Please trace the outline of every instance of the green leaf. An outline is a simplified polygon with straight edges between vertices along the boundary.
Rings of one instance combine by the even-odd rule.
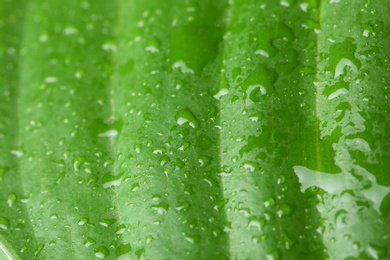
[[[389,3],[384,0],[295,0],[143,1],[139,0],[91,1],[3,0],[0,6],[0,191],[0,259],[95,259],[387,259],[390,255],[390,143],[389,139],[390,33]]]

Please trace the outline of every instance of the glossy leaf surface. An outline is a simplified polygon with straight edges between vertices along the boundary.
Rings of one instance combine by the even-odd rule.
[[[226,0],[146,1],[139,0],[95,1],[3,0],[0,7],[0,248],[10,259],[218,259],[386,259],[390,257],[390,177],[390,104],[388,99],[390,82],[390,5],[387,1],[351,0],[254,0],[230,1]]]

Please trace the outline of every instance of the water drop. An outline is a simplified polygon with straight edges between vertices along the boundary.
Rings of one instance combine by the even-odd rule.
[[[348,94],[348,90],[344,88],[341,88],[337,90],[332,93],[328,96],[328,100],[332,100],[332,99],[336,98],[341,95],[346,95]]]
[[[107,257],[108,255],[109,257],[110,251],[106,248],[107,247],[102,246],[98,247],[95,251],[95,255],[97,258],[101,258],[102,259]]]
[[[309,4],[307,3],[302,3],[301,2],[300,7],[303,12],[307,12]]]
[[[110,51],[115,52],[116,50],[116,45],[113,43],[105,43],[102,45],[102,49],[105,51]]]
[[[6,230],[7,229],[10,227],[10,223],[9,219],[6,218],[2,216],[0,216],[0,229]]]
[[[248,227],[248,229],[254,229],[252,228],[259,230],[257,231],[261,231],[265,225],[266,222],[265,219],[256,217],[257,216],[253,216],[249,218]]]
[[[14,193],[10,193],[7,199],[7,202],[9,207],[13,207],[13,206],[15,203],[17,199],[15,194]]]
[[[229,94],[229,93],[228,89],[224,88],[222,89],[216,94],[214,96],[215,99],[220,100],[222,96],[224,96],[228,94]]]
[[[188,67],[187,66],[184,61],[180,60],[178,61],[177,61],[172,65],[172,69],[180,69],[182,73],[185,73],[194,74],[194,70]]]
[[[244,168],[250,171],[251,172],[253,172],[259,169],[257,165],[255,163],[251,162],[244,162],[242,166]]]
[[[110,129],[112,130],[108,130],[97,135],[100,137],[111,137],[111,138],[116,136],[118,135],[118,131],[114,129]]]
[[[256,55],[260,55],[265,57],[268,58],[269,56],[268,52],[264,51],[266,50],[259,49],[256,51],[255,52]]]
[[[379,246],[372,243],[370,243],[367,247],[367,252],[372,258],[373,259],[377,260],[378,259],[384,259],[384,258],[387,254],[387,246]]]
[[[119,187],[121,184],[123,179],[123,175],[114,176],[109,174],[105,174],[102,179],[103,186],[104,188],[115,187],[113,186]]]
[[[190,203],[186,201],[187,202],[184,202],[178,205],[176,208],[178,211],[184,210],[188,210],[190,207]]]
[[[152,153],[155,154],[162,154],[166,152],[166,149],[164,148],[154,148]]]
[[[283,205],[280,205],[278,210],[277,213],[278,217],[281,218],[288,216],[292,216],[291,215],[293,211],[293,208],[290,206],[286,204],[281,204]]]
[[[58,80],[58,78],[53,76],[49,76],[45,78],[44,81],[44,82],[48,84],[52,83],[56,83]]]
[[[36,250],[34,252],[34,257],[37,258],[39,254],[40,254],[44,247],[44,244],[40,243],[42,244],[38,244],[38,246]]]
[[[85,159],[80,157],[76,157],[73,163],[74,172],[75,171],[79,171],[80,168],[85,161]]]
[[[340,75],[344,73],[344,68],[348,66],[352,71],[353,73],[357,73],[358,70],[356,65],[350,60],[345,58],[342,58],[338,63],[335,70],[335,78],[338,78]]]
[[[259,91],[262,94],[260,95],[265,95],[267,92],[264,86],[263,86],[259,84],[255,84],[257,85],[252,85],[247,88],[246,93],[246,105],[249,106],[255,104],[255,103],[257,100],[256,96]]]
[[[274,199],[270,197],[271,198],[267,198],[264,203],[264,205],[266,208],[270,207],[274,207],[275,205],[275,201]]]
[[[81,217],[78,221],[78,225],[84,225],[89,223],[89,219],[85,217]]]
[[[116,230],[116,234],[118,235],[122,235],[126,230],[126,226],[124,224],[120,224],[122,225],[117,226]]]
[[[196,235],[192,236],[186,233],[182,233],[184,236],[185,240],[191,243],[192,244],[193,244],[200,241],[200,237]]]
[[[107,167],[113,165],[114,161],[110,159],[106,161],[105,161],[103,165],[105,167]]]
[[[137,191],[138,190],[140,186],[139,183],[135,183],[131,185],[131,191]]]
[[[211,158],[207,156],[200,156],[198,160],[199,163],[201,168],[207,167],[209,164],[210,166]]]
[[[88,237],[84,242],[85,247],[87,247],[87,248],[97,243],[96,242],[94,239]]]
[[[115,220],[117,219],[101,219],[99,222],[99,224],[103,226],[104,227],[108,227],[117,221]]]
[[[312,170],[305,167],[299,166],[293,166],[294,170],[299,179],[301,186],[301,192],[303,192],[310,187],[315,186],[321,188],[327,192],[332,194],[336,194],[343,190],[345,187],[346,180],[346,176],[340,173],[338,174],[329,174]]]
[[[155,210],[158,214],[162,215],[166,214],[169,208],[169,205],[167,203],[161,202],[160,203],[152,205],[151,208]]]
[[[132,248],[130,244],[128,243],[126,244],[121,244],[117,247],[116,252],[116,254],[118,257],[126,254],[131,251]]]
[[[78,33],[78,32],[77,28],[71,27],[73,26],[69,26],[65,28],[63,32],[64,34],[64,35],[68,36],[73,35],[77,35]]]
[[[2,181],[4,177],[4,175],[8,172],[9,168],[7,167],[0,167],[0,181]]]
[[[193,128],[198,128],[199,126],[199,122],[191,111],[187,109],[181,109],[176,115],[176,121],[178,125],[182,125],[187,124],[191,126]]]

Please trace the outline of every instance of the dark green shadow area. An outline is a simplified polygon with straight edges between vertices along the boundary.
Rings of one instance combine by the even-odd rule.
[[[0,37],[1,41],[0,46],[0,121],[0,200],[0,234],[4,236],[9,242],[4,245],[11,253],[20,252],[22,257],[32,255],[36,246],[36,242],[31,224],[28,220],[29,216],[28,208],[22,201],[26,195],[23,188],[19,167],[19,160],[18,156],[20,151],[18,131],[19,125],[17,116],[19,109],[18,110],[17,98],[19,94],[21,45],[23,37],[24,22],[26,10],[26,5],[25,1],[2,1],[0,4]]]

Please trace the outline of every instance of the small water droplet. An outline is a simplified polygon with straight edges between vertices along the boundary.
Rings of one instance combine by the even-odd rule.
[[[88,237],[84,242],[85,247],[87,247],[87,248],[97,243],[96,242],[94,239]]]
[[[53,219],[58,219],[58,214],[54,213],[52,213],[51,215],[50,213],[50,218]]]
[[[180,69],[182,73],[194,74],[194,70],[190,68],[186,65],[184,61],[180,60],[178,61],[177,61],[172,65],[172,69]]]
[[[2,181],[4,177],[4,175],[8,172],[9,168],[7,167],[0,167],[0,181]]]
[[[89,223],[89,219],[85,217],[81,217],[78,221],[78,225],[84,225]]]
[[[182,125],[187,124],[193,128],[198,128],[199,126],[199,122],[191,111],[187,109],[181,109],[176,115],[176,121],[178,125]]]
[[[155,210],[157,213],[161,215],[166,214],[169,208],[169,205],[167,203],[161,202],[160,203],[152,205],[151,208]]]
[[[126,230],[126,226],[124,224],[120,224],[122,225],[117,226],[116,230],[116,234],[119,235],[123,234]]]
[[[105,227],[109,227],[111,225],[116,222],[116,219],[101,219],[99,222],[99,224]]]
[[[208,166],[209,164],[210,166],[211,158],[207,156],[200,156],[198,160],[199,163],[201,168],[204,168]]]
[[[105,248],[107,247],[101,246],[99,247],[95,250],[95,255],[97,258],[101,258],[102,259],[108,257],[110,253],[109,249]]]
[[[196,235],[193,235],[193,236],[186,233],[182,233],[184,236],[185,240],[191,243],[192,244],[196,243],[200,241],[200,237]]]
[[[104,188],[115,187],[113,186],[119,187],[121,184],[123,179],[123,175],[114,176],[109,174],[105,174],[102,179],[103,186]]]
[[[215,99],[219,100],[224,96],[229,94],[229,93],[228,89],[224,88],[220,90],[219,91],[219,92],[213,96]]]
[[[253,216],[249,218],[248,226],[248,230],[249,229],[253,228],[259,230],[257,231],[261,231],[264,227],[266,222],[265,219],[256,217],[257,216]]]
[[[132,248],[130,244],[131,243],[126,243],[128,244],[121,244],[117,247],[116,252],[116,254],[118,257],[126,254],[132,250]]]
[[[74,160],[73,165],[74,171],[79,171],[80,167],[84,164],[85,160],[85,159],[80,157],[76,157]]]
[[[48,84],[55,83],[58,81],[58,78],[53,76],[49,76],[45,78],[44,81],[44,82]]]
[[[190,207],[191,206],[189,202],[186,201],[182,203],[177,206],[176,209],[179,211],[184,210],[188,210]]]
[[[266,208],[270,207],[274,207],[275,205],[275,200],[272,198],[270,197],[266,199],[264,203],[264,205]]]
[[[384,258],[387,254],[387,246],[381,246],[371,243],[367,246],[367,252],[372,258],[376,260],[379,259],[384,259]]]
[[[110,138],[114,137],[118,135],[118,131],[114,129],[110,129],[112,130],[108,130],[104,132],[98,134],[99,137],[110,137]]]
[[[6,230],[7,229],[10,227],[10,223],[9,219],[2,216],[0,216],[0,229]]]
[[[250,171],[251,172],[253,172],[259,169],[257,165],[255,163],[251,162],[244,162],[242,166],[244,168]]]
[[[15,194],[14,193],[10,193],[8,196],[7,201],[9,207],[13,207],[13,206],[15,203],[17,199]]]
[[[40,243],[42,244],[38,244],[38,246],[36,250],[34,252],[34,257],[37,258],[39,254],[40,254],[44,247],[44,244]]]
[[[283,205],[280,205],[278,210],[277,213],[278,217],[281,218],[288,216],[292,216],[291,215],[293,211],[293,208],[290,206],[286,204],[281,204]]]

